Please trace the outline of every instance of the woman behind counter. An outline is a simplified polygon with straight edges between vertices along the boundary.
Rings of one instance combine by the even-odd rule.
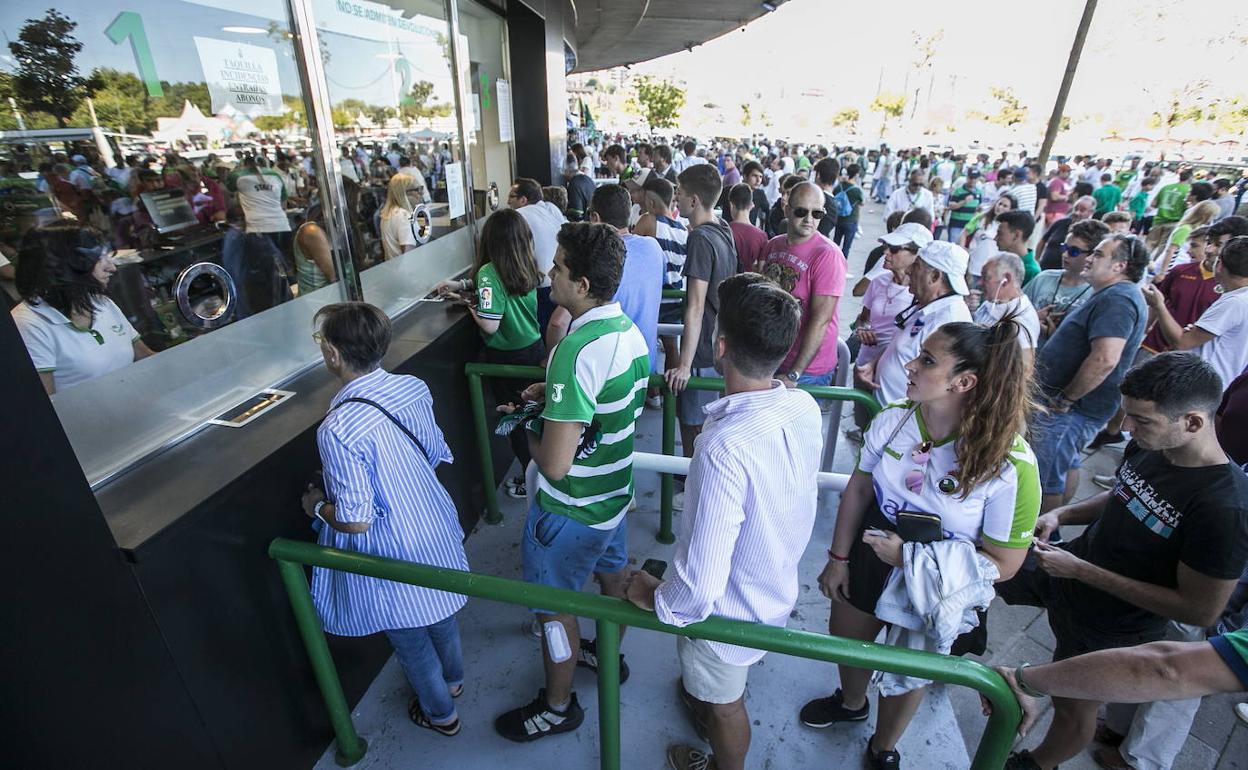
[[[976,587],[995,572],[997,582],[1010,579],[1021,567],[1031,542],[1040,503],[1039,477],[1033,454],[1022,436],[1030,409],[1031,367],[1017,343],[1019,327],[1011,315],[990,326],[959,322],[944,324],[925,341],[918,356],[905,367],[908,374],[907,401],[889,405],[874,418],[866,432],[860,461],[841,497],[833,541],[819,583],[822,593],[833,601],[828,631],[836,636],[871,642],[884,626],[877,607],[893,569],[903,567],[903,525],[920,517],[936,516],[942,539],[970,543],[996,569],[965,580]],[[869,711],[867,692],[871,671],[840,665],[840,690],[807,703],[799,712],[803,724],[821,729],[837,722],[865,721]],[[867,765],[874,769],[901,765],[896,746],[924,696],[924,686],[880,697],[876,732],[867,742]],[[953,641],[951,653],[982,652],[987,634],[983,615],[979,627]]]
[[[492,213],[482,227],[480,255],[481,259],[474,280],[444,281],[436,288],[440,296],[459,291],[466,295],[468,308],[485,342],[485,360],[490,363],[537,366],[545,358],[545,348],[537,324],[536,289],[543,279],[534,258],[532,234],[525,219],[514,209],[504,208]],[[509,436],[510,444],[520,464],[520,474],[506,483],[507,494],[516,498],[524,498],[526,493],[524,474],[531,457],[525,430],[516,429]],[[523,380],[492,378],[489,383],[498,404],[521,403],[520,393],[532,382]]]
[[[412,229],[412,211],[414,206],[425,201],[425,189],[422,180],[404,173],[397,173],[388,181],[386,200],[380,211],[380,231],[382,242],[384,259],[389,260],[399,256],[418,245]]]
[[[17,262],[16,287],[23,300],[11,313],[47,392],[51,394],[118,369],[152,354],[119,307],[105,293],[110,276],[117,271],[111,257],[112,249],[97,231],[73,221],[62,221],[29,231],[23,239]]]

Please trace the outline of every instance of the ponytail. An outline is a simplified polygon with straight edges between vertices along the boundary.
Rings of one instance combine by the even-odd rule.
[[[965,405],[957,447],[958,465],[958,489],[963,500],[980,484],[996,477],[1014,445],[1016,437],[1025,432],[1028,415],[1036,408],[1033,392],[1032,366],[1020,347],[1019,334],[1030,334],[1018,321],[1016,314],[1011,313],[990,326],[961,322],[945,324],[937,331],[948,338],[950,352],[957,361],[953,373],[974,372],[977,376],[977,383]]]

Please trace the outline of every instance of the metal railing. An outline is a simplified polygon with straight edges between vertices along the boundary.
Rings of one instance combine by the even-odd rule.
[[[368,745],[356,732],[341,684],[313,603],[303,566],[309,565],[527,607],[541,607],[594,620],[597,627],[600,769],[620,770],[619,627],[626,626],[726,643],[821,661],[889,672],[970,687],[986,697],[993,708],[971,766],[972,770],[997,770],[1004,764],[1022,714],[1017,701],[1001,676],[982,664],[960,658],[717,617],[682,628],[666,625],[650,612],[645,612],[623,600],[479,574],[395,560],[279,538],[270,544],[269,556],[276,560],[337,739],[336,758],[341,766],[351,766],[364,757]]]
[[[540,380],[546,376],[543,367],[469,362],[465,367],[481,465],[481,476],[485,494],[485,519],[487,523],[498,524],[503,520],[499,507],[491,444],[491,424],[486,415],[483,379],[487,377]],[[661,444],[663,455],[675,456],[676,414],[674,397],[661,374],[651,374],[649,384],[661,388],[663,420]],[[798,385],[817,399],[839,401],[851,401],[861,404],[873,415],[880,410],[879,404],[871,394],[848,387]],[[675,541],[672,525],[672,500],[674,488],[674,474],[664,472],[661,476],[660,499],[660,527],[655,539],[661,543],[669,544]],[[724,386],[723,378],[691,377],[686,386],[686,390],[722,391]]]

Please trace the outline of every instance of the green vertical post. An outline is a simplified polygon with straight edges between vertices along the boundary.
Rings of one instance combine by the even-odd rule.
[[[669,473],[661,473],[660,528],[655,541],[665,544],[670,544],[675,542],[672,526],[674,483],[674,476]],[[663,413],[662,440],[662,451],[664,455],[675,456],[676,410],[676,396],[667,385],[663,383],[661,390]]]
[[[485,494],[485,521],[490,524],[501,524],[502,517],[498,504],[496,482],[493,469],[490,431],[486,419],[482,379],[481,374],[467,373],[467,379],[481,466],[481,477]]]
[[[992,683],[993,687],[978,690],[992,703],[992,710],[972,761],[971,770],[994,770],[1003,766],[1016,740],[1016,731],[1021,719],[1021,709],[1009,686],[999,674],[990,669],[984,674]]]
[[[278,559],[278,566],[284,584],[319,687],[324,698],[336,739],[336,763],[343,767],[349,767],[359,762],[367,752],[367,743],[356,733],[338,675],[314,606],[302,565]]]
[[[619,653],[619,640],[620,626],[615,622],[600,619],[596,621],[597,642],[599,722],[600,770],[620,770],[621,764]]]

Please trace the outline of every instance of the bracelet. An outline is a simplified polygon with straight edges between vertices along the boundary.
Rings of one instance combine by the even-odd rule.
[[[832,561],[843,563],[849,563],[850,559],[848,556],[843,557],[837,554],[830,548],[827,549],[827,554]]]
[[[1031,663],[1024,663],[1014,669],[1014,678],[1020,690],[1025,694],[1031,697],[1038,698],[1042,698],[1047,696],[1047,694],[1034,689],[1025,682],[1023,675],[1024,669],[1030,667]]]
[[[314,517],[320,520],[327,525],[330,523],[322,516],[321,511],[323,507],[327,504],[327,500],[321,500],[314,506],[313,515]]]

